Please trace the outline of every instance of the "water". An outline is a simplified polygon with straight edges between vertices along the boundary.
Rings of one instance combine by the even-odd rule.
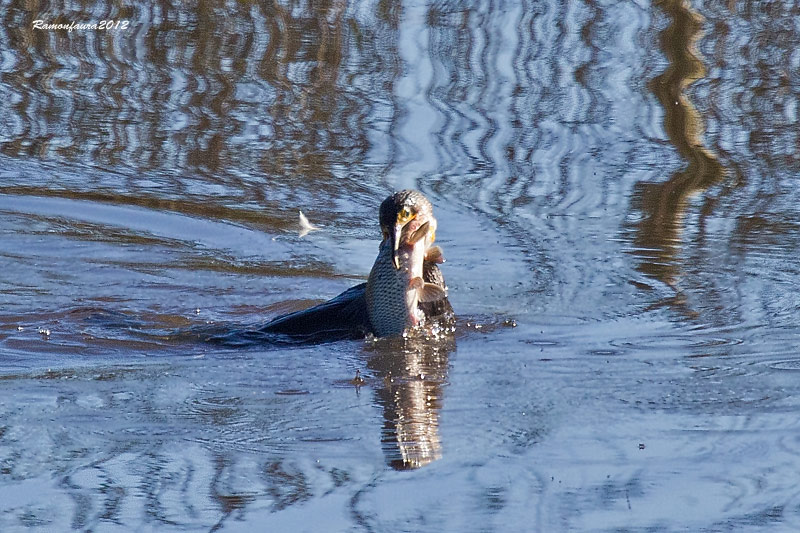
[[[800,266],[800,127],[800,11],[792,1],[485,2],[279,2],[268,7],[235,2],[21,7],[3,2],[0,34],[0,529],[4,531],[794,531],[800,528],[800,379]],[[378,247],[377,206],[392,189],[419,187],[434,202],[451,301],[460,318],[455,338],[441,341],[349,341],[315,346],[233,345],[208,341],[214,334],[241,331],[332,296],[366,278]],[[32,22],[130,21],[125,30],[35,30]],[[299,237],[298,209],[322,229]]]

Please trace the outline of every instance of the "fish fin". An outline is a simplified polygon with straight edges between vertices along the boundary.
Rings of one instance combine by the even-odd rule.
[[[407,241],[410,244],[416,244],[420,240],[426,236],[428,232],[430,224],[429,222],[426,222],[418,228],[410,235]]]
[[[445,259],[439,246],[433,246],[426,251],[425,257],[425,261],[433,262],[439,264],[444,263]]]
[[[409,281],[409,290],[418,290],[418,298],[420,302],[431,302],[440,300],[447,297],[446,290],[438,285],[431,283],[424,282],[424,280],[420,277],[415,277]]]
[[[420,302],[434,302],[446,298],[447,295],[445,290],[437,285],[430,283],[423,283],[422,287],[418,289],[418,297]]]
[[[408,288],[411,290],[418,290],[423,288],[425,284],[424,280],[420,277],[416,277],[412,279],[409,282]]]

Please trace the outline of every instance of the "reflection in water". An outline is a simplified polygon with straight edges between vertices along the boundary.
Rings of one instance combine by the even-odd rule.
[[[638,225],[635,241],[637,246],[636,253],[644,258],[639,267],[642,271],[676,289],[681,272],[677,257],[683,242],[682,233],[685,214],[693,195],[699,194],[721,180],[724,170],[717,157],[703,146],[703,118],[685,93],[691,85],[707,73],[695,45],[701,34],[702,18],[691,6],[688,0],[664,0],[656,4],[669,16],[670,24],[661,34],[660,44],[669,61],[668,69],[651,81],[650,88],[658,98],[665,111],[664,128],[679,154],[688,162],[686,168],[675,173],[665,183],[642,183],[634,197],[644,217]],[[712,201],[707,201],[702,213],[707,213],[712,207]]]
[[[399,341],[381,341],[372,349],[376,352],[367,365],[384,381],[376,393],[384,413],[384,423],[382,440],[387,461],[393,468],[400,470],[418,468],[440,458],[442,454],[439,430],[439,412],[442,406],[444,386],[447,380],[448,355],[455,350],[455,340],[451,337],[443,337],[432,342],[423,339],[409,338]]]
[[[396,531],[725,530],[798,524],[797,351],[800,143],[800,30],[796,0],[616,2],[540,0],[455,2],[323,1],[75,2],[0,2],[0,530],[267,530]],[[453,348],[354,342],[280,349],[210,345],[199,333],[225,325],[251,325],[283,311],[287,298],[325,299],[362,280],[374,259],[379,237],[375,208],[392,186],[417,186],[436,197],[454,304],[465,313],[511,314],[520,322],[513,331],[459,337],[459,360],[451,367]],[[640,313],[647,300],[629,281],[642,278],[676,287],[702,301],[703,321],[683,320],[666,308]],[[44,19],[130,18],[129,32],[34,32],[30,21]],[[373,393],[356,394],[348,380],[367,365]],[[324,229],[297,239],[297,208]],[[619,234],[634,205],[646,220]]]
[[[250,4],[201,1],[198,5],[167,3],[112,7],[103,2],[60,12],[41,6],[10,6],[0,11],[0,50],[14,51],[0,62],[0,152],[6,155],[60,161],[79,161],[89,167],[124,170],[110,179],[88,174],[82,188],[123,191],[126,195],[186,199],[215,187],[226,194],[239,193],[232,206],[274,207],[278,199],[295,198],[294,188],[265,188],[263,176],[286,186],[310,179],[326,188],[325,178],[335,174],[347,180],[352,194],[363,186],[341,175],[352,172],[352,163],[364,160],[371,145],[369,136],[381,136],[392,113],[386,103],[372,97],[376,92],[391,92],[398,11],[385,3],[357,12],[342,1],[327,1],[304,5],[285,2]],[[87,13],[131,21],[127,31],[91,32],[33,30],[33,18],[86,21]],[[130,168],[158,172],[155,180],[123,172]],[[293,201],[296,206],[309,203],[308,198]],[[196,175],[203,176],[203,187],[197,187]]]
[[[450,354],[456,350],[455,339],[451,332],[429,336],[411,336],[400,339],[389,338],[367,341],[366,352],[369,359],[367,367],[374,372],[379,382],[375,387],[378,404],[382,406],[384,422],[381,439],[388,464],[397,470],[416,469],[442,457],[442,453],[439,432],[439,413],[442,408]],[[298,340],[286,339],[263,334],[257,331],[241,330],[232,331],[219,328],[197,328],[170,338],[190,341],[194,338],[211,340],[230,347],[256,347],[276,349],[303,346],[308,339]],[[364,382],[359,373],[350,384],[360,387]],[[494,329],[492,324],[485,331]]]

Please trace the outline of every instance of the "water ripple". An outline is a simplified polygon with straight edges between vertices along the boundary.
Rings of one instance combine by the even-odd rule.
[[[797,334],[800,216],[798,189],[798,14],[795,2],[579,1],[290,2],[110,5],[106,2],[31,7],[0,0],[0,451],[0,529],[235,529],[496,530],[543,531],[792,529],[797,520]],[[276,314],[334,296],[367,276],[380,239],[376,209],[390,188],[421,188],[435,204],[451,300],[460,318],[453,345],[439,351],[402,344],[345,342],[321,346],[235,346],[205,342],[221,332],[244,331]],[[33,20],[126,19],[127,32],[34,31]],[[322,230],[298,237],[298,209]]]

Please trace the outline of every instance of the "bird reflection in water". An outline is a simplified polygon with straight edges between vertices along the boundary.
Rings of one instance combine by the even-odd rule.
[[[451,334],[432,339],[419,336],[410,336],[403,339],[390,339],[377,341],[367,348],[371,356],[368,366],[383,383],[376,390],[376,397],[383,410],[384,422],[382,433],[382,445],[388,464],[398,470],[418,469],[442,457],[441,438],[439,432],[439,414],[442,406],[444,386],[447,382],[449,356],[455,349],[455,340]]]

